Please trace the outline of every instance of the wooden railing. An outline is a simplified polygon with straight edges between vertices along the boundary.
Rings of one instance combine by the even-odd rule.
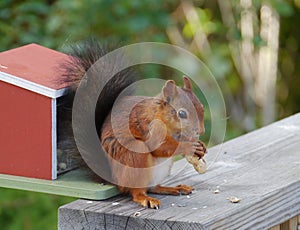
[[[293,230],[300,229],[300,113],[235,139],[209,149],[206,159],[209,166],[206,174],[200,175],[195,172],[192,166],[186,163],[185,159],[176,162],[172,172],[165,184],[174,185],[184,183],[195,187],[195,192],[188,196],[156,196],[163,202],[159,210],[145,209],[131,201],[130,197],[122,195],[104,201],[78,200],[59,208],[59,220],[58,225],[59,229],[273,229],[289,229]],[[235,197],[241,200],[237,203],[231,203],[229,197]]]

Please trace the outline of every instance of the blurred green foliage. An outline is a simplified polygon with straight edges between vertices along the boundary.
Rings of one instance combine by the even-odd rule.
[[[1,229],[10,230],[29,230],[36,229],[53,230],[57,228],[57,211],[58,207],[71,201],[76,200],[74,198],[59,196],[43,194],[39,193],[22,191],[2,188],[0,188],[0,221]]]
[[[1,50],[4,50],[25,44],[35,42],[51,48],[58,49],[62,48],[66,43],[79,41],[91,36],[103,38],[110,40],[129,42],[140,41],[155,41],[166,42],[167,38],[165,34],[165,29],[170,22],[169,15],[177,3],[171,0],[163,1],[150,1],[128,0],[121,1],[105,0],[92,0],[88,1],[76,0],[72,1],[64,0],[51,1],[31,0],[24,1],[2,0],[0,3],[0,42]]]
[[[120,1],[106,0],[75,0],[71,1],[67,0],[0,0],[0,52],[29,43],[37,43],[58,50],[63,50],[71,43],[83,40],[91,36],[97,37],[109,41],[120,41],[125,44],[144,41],[169,42],[167,29],[174,24],[174,12],[180,4],[180,0],[124,0]],[[300,24],[300,0],[267,0],[274,7],[281,17],[280,24],[279,66],[276,99],[277,103],[278,119],[290,115],[300,110],[300,65],[300,55],[298,51],[300,40],[299,22]],[[69,198],[0,188],[0,229],[56,229],[57,221],[57,208],[64,203],[70,202],[73,198]],[[239,27],[227,27],[223,24],[216,1],[205,1],[201,0],[193,2],[197,7],[197,14],[200,19],[201,26],[211,42],[212,55],[205,61],[221,85],[226,81],[227,88],[222,93],[227,94],[231,93],[234,97],[239,97],[243,84],[238,75],[233,69],[233,63],[230,57],[227,42],[228,37],[239,42],[241,34]],[[162,76],[178,78],[178,73],[153,65],[146,65],[144,69],[145,77]],[[180,31],[186,40],[191,39],[197,31],[197,24],[182,21]],[[246,132],[230,120],[230,110],[226,140]],[[263,46],[264,42],[257,31],[252,42],[256,46]],[[254,7],[258,9],[262,1],[258,0],[253,0]],[[232,0],[232,4],[238,6],[240,1]],[[199,91],[198,95],[204,98]],[[207,128],[209,134],[209,124]]]

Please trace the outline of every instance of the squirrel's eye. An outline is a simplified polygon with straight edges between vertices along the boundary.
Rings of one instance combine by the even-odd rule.
[[[182,110],[179,110],[178,112],[178,116],[181,118],[186,119],[187,118],[187,114],[186,111]]]

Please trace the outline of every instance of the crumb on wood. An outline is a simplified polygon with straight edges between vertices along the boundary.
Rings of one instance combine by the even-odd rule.
[[[188,205],[185,203],[180,203],[176,205],[179,207],[186,207]]]
[[[220,192],[219,188],[218,190],[217,188],[214,192],[214,194],[219,194]]]
[[[138,212],[138,211],[133,214],[134,217],[137,217],[141,216],[141,212]]]
[[[226,199],[228,200],[232,203],[238,203],[242,200],[241,199],[234,196],[232,196]]]

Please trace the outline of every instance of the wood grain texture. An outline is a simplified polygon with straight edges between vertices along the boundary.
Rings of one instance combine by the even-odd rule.
[[[167,179],[165,184],[174,185],[182,183],[193,185],[196,189],[194,193],[189,196],[157,196],[163,204],[159,210],[153,210],[142,208],[130,200],[129,196],[120,196],[100,202],[93,201],[79,200],[63,206],[59,210],[59,229],[174,229],[267,229],[284,222],[300,214],[300,113],[256,131],[209,149],[207,157],[208,169],[206,174],[200,175],[195,172],[192,166],[186,163],[185,158],[174,165],[171,176]],[[231,203],[226,199],[231,196],[236,196],[242,200],[238,203]],[[217,194],[213,193],[217,188],[221,191]],[[140,214],[135,217],[136,211]]]

